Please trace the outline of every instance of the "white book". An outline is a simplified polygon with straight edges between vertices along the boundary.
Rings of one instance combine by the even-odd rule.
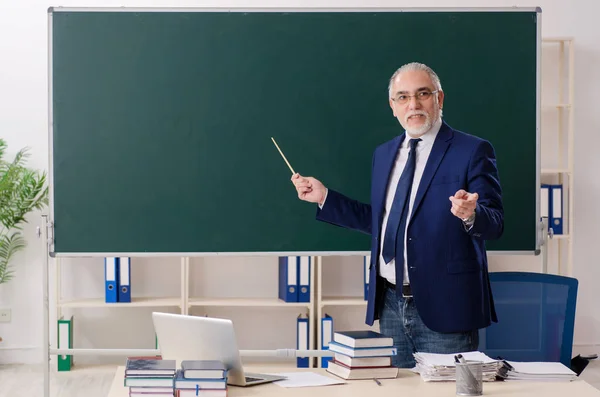
[[[398,373],[398,367],[369,368],[350,368],[332,361],[329,361],[327,371],[346,380],[363,379],[372,379],[376,378],[380,379],[391,378],[396,378]]]
[[[339,353],[335,353],[334,356],[335,361],[339,362],[349,367],[383,367],[391,365],[391,357],[387,356],[375,357],[350,357]]]

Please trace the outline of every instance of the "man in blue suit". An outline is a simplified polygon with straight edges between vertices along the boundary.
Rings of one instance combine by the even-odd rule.
[[[428,66],[418,63],[411,63],[398,68],[389,81],[389,103],[393,113],[405,130],[402,134],[376,148],[373,156],[370,204],[361,203],[326,187],[317,179],[296,174],[291,177],[300,199],[318,204],[317,220],[371,234],[370,289],[365,323],[371,325],[379,318],[380,332],[392,337],[399,354],[393,358],[393,365],[400,367],[415,366],[413,352],[451,353],[478,350],[478,329],[497,321],[489,280],[485,241],[499,238],[503,232],[503,209],[500,184],[493,147],[488,141],[453,129],[442,118],[444,95],[438,75]]]

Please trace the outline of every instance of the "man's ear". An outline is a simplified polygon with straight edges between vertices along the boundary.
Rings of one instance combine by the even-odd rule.
[[[438,96],[438,101],[440,109],[444,108],[443,107],[444,97],[445,97],[444,92],[440,90],[437,94]]]
[[[394,117],[397,117],[395,112],[394,103],[390,97],[389,102],[390,107],[392,110],[392,114],[393,112]]]

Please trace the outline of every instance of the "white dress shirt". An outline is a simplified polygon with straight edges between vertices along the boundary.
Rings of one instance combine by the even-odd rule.
[[[391,173],[385,198],[384,215],[382,223],[380,243],[380,254],[378,258],[380,275],[385,278],[391,283],[396,284],[395,258],[386,264],[381,254],[383,250],[383,243],[390,210],[393,203],[396,188],[407,161],[410,148],[408,144],[411,136],[407,134],[400,147],[394,164]],[[421,136],[421,140],[416,147],[416,161],[414,175],[408,209],[408,214],[411,214],[416,195],[424,170],[426,164],[436,137],[442,124],[440,118],[432,125],[431,129]],[[404,274],[403,283],[408,285],[409,281],[406,253],[406,230],[405,228],[404,256]],[[407,228],[410,218],[407,218],[406,226]]]

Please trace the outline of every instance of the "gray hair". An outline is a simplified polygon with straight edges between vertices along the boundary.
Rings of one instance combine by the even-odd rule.
[[[388,88],[388,92],[390,99],[392,96],[392,86],[393,82],[398,75],[406,71],[422,71],[426,72],[429,76],[436,89],[442,91],[442,88],[440,80],[437,74],[428,66],[422,63],[414,62],[403,65],[397,69],[391,77],[389,81]]]

